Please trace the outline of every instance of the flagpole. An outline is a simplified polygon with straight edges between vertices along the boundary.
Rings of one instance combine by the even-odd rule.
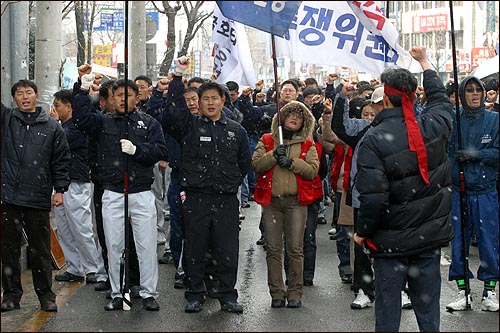
[[[458,162],[460,186],[460,201],[461,223],[461,252],[464,265],[465,298],[466,302],[466,309],[469,310],[471,309],[468,296],[470,291],[469,270],[469,258],[467,252],[466,231],[467,211],[466,213],[465,183],[464,169],[463,162]],[[454,80],[455,102],[456,125],[457,137],[457,150],[462,150],[462,145],[460,118],[459,101],[457,64],[456,55],[456,50],[454,30],[453,1],[449,1],[452,51],[452,53]]]
[[[275,36],[274,34],[271,34],[272,48],[273,69],[274,73],[274,86],[277,115],[278,126],[279,138],[279,144],[283,144],[282,124],[281,123],[280,101],[278,76],[277,71],[277,59],[276,55]]]

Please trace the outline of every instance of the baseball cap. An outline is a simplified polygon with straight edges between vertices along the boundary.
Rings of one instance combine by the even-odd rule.
[[[378,87],[373,91],[371,99],[371,103],[375,103],[374,104],[378,103],[383,100],[384,92],[384,87],[382,86],[380,87]]]

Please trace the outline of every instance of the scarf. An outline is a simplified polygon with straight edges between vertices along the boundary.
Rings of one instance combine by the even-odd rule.
[[[384,87],[384,93],[391,95],[401,95],[402,108],[407,129],[408,139],[410,151],[416,152],[419,170],[424,182],[428,185],[430,182],[428,175],[428,164],[426,150],[425,146],[414,112],[413,104],[410,98],[415,99],[415,91],[411,92],[407,92],[407,87],[403,87],[403,91],[396,90],[396,89],[385,84]]]

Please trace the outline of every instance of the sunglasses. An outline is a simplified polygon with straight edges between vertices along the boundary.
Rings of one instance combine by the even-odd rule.
[[[292,111],[289,114],[290,116],[294,116],[299,119],[303,119],[303,117],[304,117],[302,112],[298,111]]]
[[[476,87],[468,87],[464,90],[468,93],[474,93],[474,92],[478,93],[482,93],[482,89],[480,87],[474,88]]]

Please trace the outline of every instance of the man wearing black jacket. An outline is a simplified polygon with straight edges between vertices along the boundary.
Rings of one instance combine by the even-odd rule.
[[[19,309],[22,294],[20,258],[21,252],[22,228],[24,229],[30,248],[29,253],[34,287],[43,311],[57,311],[56,296],[52,291],[52,268],[50,242],[50,221],[49,214],[52,205],[59,206],[63,204],[63,193],[67,190],[70,183],[69,172],[71,158],[69,145],[61,125],[44,110],[36,106],[38,91],[36,84],[28,80],[20,80],[11,87],[11,94],[17,107],[13,109],[8,108],[2,104],[1,117],[2,130],[1,171],[1,199],[2,219],[1,226],[2,248],[2,277],[3,297],[1,312]],[[51,202],[51,196],[55,189],[55,193]]]
[[[247,133],[241,125],[229,119],[222,111],[226,96],[222,86],[214,82],[206,83],[199,87],[198,93],[200,98],[200,115],[192,115],[187,108],[183,95],[182,74],[188,66],[187,57],[182,57],[177,60],[176,73],[170,83],[159,80],[157,90],[163,91],[168,87],[167,101],[162,123],[164,127],[182,146],[181,172],[181,185],[185,193],[182,204],[182,213],[184,225],[184,244],[183,253],[185,265],[184,269],[187,277],[185,296],[188,302],[184,312],[200,312],[207,292],[203,279],[205,274],[205,257],[209,246],[213,249],[217,264],[216,277],[219,282],[217,297],[221,305],[221,309],[228,312],[243,313],[243,307],[237,302],[238,294],[235,288],[237,277],[239,245],[239,204],[237,196],[238,188],[250,167],[250,154]]]
[[[374,259],[375,281],[376,331],[399,331],[401,315],[401,291],[407,278],[410,296],[420,330],[438,332],[440,328],[440,302],[441,280],[440,269],[441,247],[446,245],[453,237],[451,222],[451,169],[447,153],[452,131],[451,112],[452,106],[441,81],[426,59],[426,50],[422,47],[413,47],[410,51],[411,56],[420,63],[424,71],[423,84],[428,98],[426,112],[416,118],[413,110],[417,80],[411,72],[402,68],[389,68],[382,73],[381,80],[384,85],[384,110],[376,115],[360,146],[358,156],[358,171],[355,181],[359,194],[360,205],[354,241],[365,248]]]
[[[81,87],[75,94],[73,101],[73,116],[76,127],[91,136],[96,138],[98,143],[98,166],[104,190],[102,201],[103,223],[108,253],[109,274],[113,300],[104,307],[106,311],[122,309],[123,299],[120,290],[120,259],[124,246],[124,174],[128,171],[128,205],[139,264],[141,289],[139,294],[143,300],[143,308],[149,311],[160,310],[156,299],[158,295],[157,287],[158,275],[158,268],[156,257],[157,230],[156,225],[156,211],[151,186],[153,179],[153,164],[165,158],[166,147],[163,132],[159,123],[147,114],[137,111],[135,107],[138,100],[138,87],[133,81],[118,80],[113,87],[113,92],[116,113],[110,114],[90,113],[92,106],[88,93],[89,81],[93,81],[93,74],[86,74],[81,77]],[[127,97],[128,109],[125,111],[125,97]],[[128,170],[124,166],[128,157]],[[124,121],[128,121],[127,127]]]

